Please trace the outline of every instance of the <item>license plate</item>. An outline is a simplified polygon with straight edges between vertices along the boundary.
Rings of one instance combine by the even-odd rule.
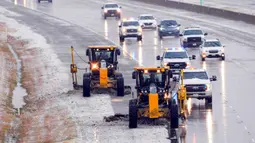
[[[178,70],[173,71],[176,73],[177,73],[181,72]]]
[[[196,46],[198,44],[194,43],[193,42],[193,46]]]

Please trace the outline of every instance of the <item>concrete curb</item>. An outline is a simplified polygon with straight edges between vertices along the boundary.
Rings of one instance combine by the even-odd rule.
[[[139,1],[147,3],[159,5],[163,6],[177,9],[181,9],[189,11],[194,12],[216,16],[221,17],[227,19],[241,21],[251,24],[255,24],[255,15],[251,15],[243,13],[235,12],[233,11],[216,8],[214,8],[206,6],[195,5],[193,4],[180,2],[168,0],[133,0],[135,1]]]

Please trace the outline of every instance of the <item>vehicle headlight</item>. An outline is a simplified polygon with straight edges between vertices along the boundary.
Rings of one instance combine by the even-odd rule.
[[[128,30],[124,28],[122,30],[123,34],[124,33]]]
[[[117,12],[120,13],[122,11],[119,9],[117,9]]]
[[[210,91],[211,89],[211,85],[210,84],[206,84],[206,91]]]
[[[206,57],[206,53],[204,51],[202,54],[203,59],[204,58]]]
[[[176,30],[180,30],[180,27],[176,27]]]
[[[138,28],[138,32],[142,32],[142,28]]]
[[[186,62],[186,68],[189,68],[191,65],[189,62]]]
[[[107,13],[108,11],[109,10],[105,9],[104,12]]]
[[[92,71],[93,70],[97,70],[99,67],[97,63],[92,63],[91,66]]]
[[[224,53],[224,49],[219,50]]]
[[[168,63],[164,63],[164,66],[167,66]]]
[[[162,27],[160,27],[160,30],[163,31],[165,29]]]

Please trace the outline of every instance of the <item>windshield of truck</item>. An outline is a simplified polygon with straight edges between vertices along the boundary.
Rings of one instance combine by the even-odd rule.
[[[180,58],[181,59],[188,58],[188,56],[186,52],[166,52],[164,56],[164,58],[169,59],[176,59]]]
[[[206,79],[204,80],[208,79],[208,76],[206,72],[184,72],[184,79]]]

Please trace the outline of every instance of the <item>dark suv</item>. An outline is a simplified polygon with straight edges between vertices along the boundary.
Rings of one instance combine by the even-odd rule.
[[[166,36],[172,36],[179,37],[180,31],[180,26],[182,25],[178,24],[175,20],[162,20],[158,26],[158,35],[160,39],[161,39]]]

